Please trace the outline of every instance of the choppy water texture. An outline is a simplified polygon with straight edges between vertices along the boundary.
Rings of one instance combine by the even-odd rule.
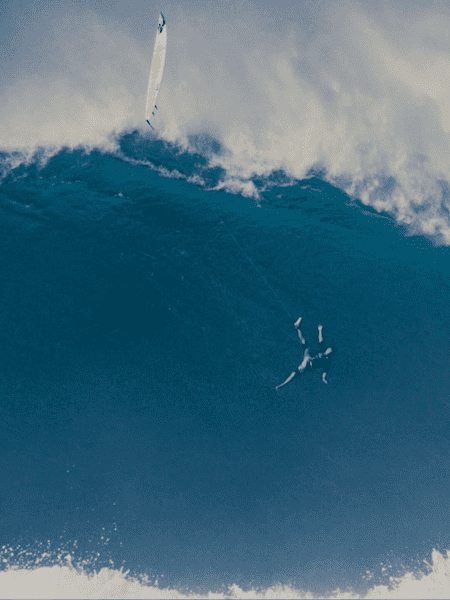
[[[0,277],[1,499],[2,565],[0,593],[3,597],[186,597],[190,594],[241,597],[352,597],[445,597],[448,593],[448,419],[449,251],[421,237],[408,237],[389,215],[375,212],[314,175],[296,182],[280,170],[250,181],[256,193],[245,195],[222,189],[228,173],[217,165],[222,147],[210,138],[191,138],[190,150],[135,132],[121,135],[116,151],[63,150],[26,159],[4,152],[0,199]],[[316,372],[297,379],[276,393],[274,388],[301,362],[302,352],[292,321],[302,315],[306,337],[316,346],[318,323],[323,324],[325,338],[339,348],[325,386]]]

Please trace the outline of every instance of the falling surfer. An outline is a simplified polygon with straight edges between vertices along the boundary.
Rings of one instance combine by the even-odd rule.
[[[302,363],[299,365],[297,371],[292,372],[290,376],[281,384],[275,387],[276,390],[290,382],[294,378],[297,373],[302,374],[313,370],[320,369],[323,371],[322,380],[326,385],[328,383],[326,377],[329,371],[333,357],[336,351],[333,346],[329,346],[323,341],[322,325],[318,325],[319,353],[312,357],[309,352],[309,345],[304,338],[300,329],[300,325],[302,318],[300,317],[294,325],[296,327],[299,339],[304,349],[304,354]]]

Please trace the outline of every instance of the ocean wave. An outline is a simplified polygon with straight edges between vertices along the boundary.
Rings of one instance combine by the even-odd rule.
[[[408,234],[425,235],[438,244],[450,244],[450,150],[447,106],[450,89],[443,74],[450,70],[450,55],[445,41],[450,21],[448,9],[438,15],[433,7],[425,7],[413,18],[392,7],[392,21],[368,10],[363,4],[343,7],[331,2],[324,13],[322,25],[314,35],[302,30],[303,20],[290,20],[290,30],[263,37],[264,19],[253,21],[251,32],[244,18],[237,21],[234,28],[214,26],[215,34],[203,40],[204,49],[199,53],[196,23],[172,24],[164,82],[159,103],[158,138],[190,152],[193,138],[205,136],[215,140],[216,150],[209,147],[200,151],[208,158],[210,168],[227,173],[214,185],[233,193],[259,198],[253,180],[282,171],[297,182],[320,170],[323,179],[377,211],[391,214]],[[0,148],[7,153],[20,152],[28,156],[40,148],[51,154],[65,148],[99,149],[115,153],[125,135],[137,130],[143,138],[155,140],[142,118],[150,48],[118,24],[94,13],[64,15],[53,21],[44,39],[34,40],[34,56],[24,53],[18,68],[11,70],[4,64]],[[394,20],[405,34],[400,40],[391,25]],[[202,173],[191,173],[192,180],[202,184]],[[164,177],[183,170],[169,167]],[[247,44],[250,38],[258,42],[254,47]]]

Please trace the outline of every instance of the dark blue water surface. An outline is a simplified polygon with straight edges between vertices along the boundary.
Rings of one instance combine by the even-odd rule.
[[[45,162],[40,156],[6,171],[0,186],[0,391],[1,395],[0,520],[2,544],[66,546],[105,565],[109,560],[151,578],[163,574],[165,583],[205,591],[236,583],[245,588],[288,582],[316,592],[352,585],[365,587],[360,573],[376,568],[388,556],[391,575],[403,572],[401,564],[450,546],[448,469],[449,465],[449,250],[420,237],[407,237],[389,216],[375,213],[316,177],[289,185],[282,172],[256,180],[260,201],[211,189],[227,178],[223,170],[209,167],[208,156],[222,150],[210,140],[191,140],[197,152],[184,152],[174,146],[132,135],[122,137],[120,154],[63,150]],[[292,324],[301,315],[305,334],[317,349],[317,324],[323,324],[325,339],[339,348],[325,386],[318,371],[297,378],[276,393],[275,389],[302,361],[302,349]]]

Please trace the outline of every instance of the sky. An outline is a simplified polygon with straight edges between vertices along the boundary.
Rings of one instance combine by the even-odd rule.
[[[448,396],[449,194],[449,6],[443,3],[343,2],[169,2],[163,6],[146,2],[3,2],[1,9],[0,126],[1,378],[3,420],[1,554],[4,565],[43,567],[19,575],[24,586],[48,574],[47,596],[64,584],[70,597],[100,597],[94,583],[83,593],[77,590],[96,566],[105,568],[105,598],[125,590],[122,568],[164,588],[220,592],[220,586],[237,586],[253,595],[285,585],[323,594],[348,584],[375,585],[371,593],[385,595],[388,577],[402,577],[401,597],[419,590],[408,573],[424,571],[429,597],[438,597],[448,578]],[[303,315],[305,336],[316,344],[318,323],[338,348],[327,386],[312,376],[274,391],[302,358],[293,322]],[[168,49],[154,137],[142,117],[158,12],[163,10],[168,29]],[[150,591],[130,586],[125,593],[135,597]],[[11,586],[12,571],[0,575]],[[67,560],[82,567],[67,571]]]

